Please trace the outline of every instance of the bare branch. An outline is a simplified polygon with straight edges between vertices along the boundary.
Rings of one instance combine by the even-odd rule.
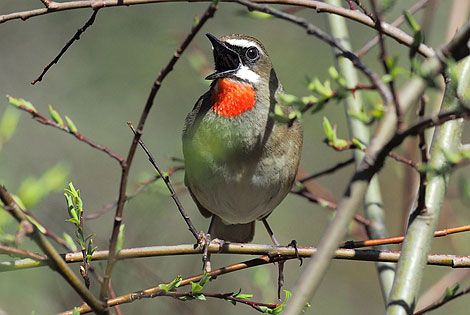
[[[79,40],[82,33],[84,33],[94,22],[99,9],[95,9],[97,10],[94,10],[91,16],[87,21],[82,28],[78,29],[74,36],[69,40],[59,53],[49,64],[45,66],[42,72],[37,78],[30,82],[33,85],[41,81],[46,73],[52,66],[58,62],[61,57],[75,41]],[[49,0],[42,0],[43,2],[47,2],[49,3],[45,6],[49,6],[50,2]]]

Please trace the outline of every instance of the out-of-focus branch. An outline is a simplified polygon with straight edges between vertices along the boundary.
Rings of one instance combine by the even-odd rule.
[[[67,265],[67,264],[47,239],[38,229],[38,228],[29,222],[26,216],[13,199],[12,197],[4,187],[0,185],[0,199],[3,203],[6,209],[18,222],[22,222],[31,226],[31,237],[48,257],[49,258],[48,263],[55,271],[59,272],[62,276],[80,296],[97,314],[108,314],[105,307],[81,282],[81,281]]]
[[[307,301],[313,296],[328,268],[331,257],[344,236],[347,226],[360,205],[367,190],[370,180],[381,168],[388,153],[395,147],[401,144],[404,139],[396,135],[396,125],[397,119],[395,109],[388,107],[385,115],[382,119],[376,133],[367,149],[365,157],[350,181],[345,193],[339,203],[337,214],[328,227],[320,241],[317,253],[309,263],[296,284],[292,299],[287,304],[284,315],[297,315],[302,309]],[[422,66],[423,74],[426,78],[435,78],[445,67],[446,58],[452,58],[458,61],[469,54],[470,50],[467,44],[470,37],[470,23],[467,23],[459,32],[454,39],[440,50],[435,55],[424,62]],[[408,81],[399,98],[402,113],[406,113],[420,98],[428,83],[423,77],[416,77]]]
[[[398,314],[408,314],[414,311],[423,273],[426,257],[429,252],[433,234],[437,226],[442,203],[444,199],[449,176],[448,174],[435,174],[429,172],[426,179],[427,183],[424,189],[424,197],[410,213],[407,231],[402,250],[403,254],[397,267],[397,272],[387,308],[387,314],[393,315]],[[440,126],[435,132],[431,149],[431,157],[428,164],[437,169],[444,167],[449,163],[443,152],[457,149],[460,145],[461,134],[463,126],[461,119],[456,119]],[[470,87],[470,58],[467,58],[458,65],[460,71],[457,94],[462,96]],[[441,110],[458,110],[462,107],[458,99],[447,87]]]

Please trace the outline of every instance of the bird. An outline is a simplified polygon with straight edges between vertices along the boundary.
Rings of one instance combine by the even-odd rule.
[[[200,97],[186,118],[182,137],[185,173],[185,183],[202,216],[212,217],[208,234],[212,237],[228,242],[247,243],[253,241],[256,220],[265,220],[287,195],[293,185],[299,165],[303,139],[303,132],[301,124],[297,118],[289,124],[280,121],[273,116],[275,106],[279,106],[287,116],[293,109],[281,102],[279,96],[284,92],[266,50],[261,42],[255,38],[244,34],[233,34],[219,38],[207,32],[206,36],[211,41],[215,66],[215,71],[205,78],[211,81],[209,90]]]

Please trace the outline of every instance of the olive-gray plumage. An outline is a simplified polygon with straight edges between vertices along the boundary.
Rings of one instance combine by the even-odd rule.
[[[271,115],[276,104],[280,104],[282,110],[288,115],[290,109],[279,102],[278,97],[283,90],[263,45],[253,37],[238,34],[223,37],[219,40],[208,34],[213,45],[216,72],[208,77],[213,80],[210,90],[200,97],[193,109],[187,116],[183,133],[183,152],[185,160],[185,183],[200,211],[206,217],[213,216],[210,231],[211,237],[233,242],[249,242],[253,239],[255,220],[265,219],[285,197],[293,184],[298,168],[302,143],[302,129],[298,120],[288,124],[274,120]],[[255,92],[255,102],[253,107],[234,117],[224,117],[214,110],[214,93],[217,93],[217,80],[227,79],[239,84],[249,84]]]

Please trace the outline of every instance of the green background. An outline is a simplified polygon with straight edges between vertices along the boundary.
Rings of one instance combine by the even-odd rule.
[[[41,113],[48,116],[47,104],[52,104],[59,113],[71,117],[83,135],[125,157],[133,135],[125,121],[137,123],[153,81],[190,29],[195,14],[202,15],[207,3],[163,3],[126,7],[105,8],[99,12],[95,23],[45,76],[43,81],[31,87],[30,83],[90,16],[91,9],[70,10],[33,18],[26,21],[14,20],[0,25],[0,116],[9,105],[4,95],[8,94],[31,101]],[[215,17],[206,24],[163,84],[145,127],[143,139],[164,169],[177,164],[170,157],[182,157],[181,132],[185,116],[209,84],[202,79],[211,71],[210,66],[198,72],[191,64],[190,57],[204,56],[211,65],[211,46],[204,33],[209,32],[217,36],[233,33],[245,33],[260,39],[267,49],[280,79],[289,94],[307,95],[306,78],[318,76],[322,81],[328,78],[327,68],[334,63],[332,49],[294,24],[274,19],[256,19],[248,17],[245,8],[234,4],[222,3]],[[59,161],[71,171],[66,179],[81,189],[86,214],[98,211],[117,198],[121,171],[117,162],[64,133],[32,121],[27,113],[22,113],[17,132],[0,153],[0,183],[16,193],[25,178],[38,177]],[[373,262],[332,261],[332,263],[308,314],[381,314],[384,307]],[[48,314],[69,309],[82,301],[57,273],[45,267],[0,274],[0,309],[10,314]],[[126,205],[124,216],[126,231],[125,247],[194,243],[163,184],[157,183]],[[201,273],[201,257],[195,255],[138,259],[118,262],[112,277],[114,289],[118,295],[142,289],[170,281],[180,273],[183,277]],[[281,243],[286,244],[295,238],[300,245],[315,246],[331,217],[331,212],[291,194],[268,219]],[[339,137],[348,138],[343,105],[331,103],[320,114],[304,116],[304,144],[301,165],[311,174],[350,158],[350,152],[335,152],[323,143],[322,118],[326,116],[337,125]],[[207,292],[236,292],[253,293],[255,301],[276,302],[277,265],[267,265],[222,276],[204,286]],[[245,305],[233,306],[225,301],[216,300],[181,302],[168,298],[155,298],[121,306],[125,314],[250,314],[256,312]],[[401,235],[403,227],[403,187],[405,167],[389,159],[379,176],[391,235]],[[66,205],[60,188],[30,210],[56,233],[75,233],[72,224],[63,221],[67,218]],[[458,198],[455,179],[449,187],[450,197],[442,216],[442,228],[468,223],[467,207]],[[470,256],[469,235],[461,234],[433,241],[432,253],[451,253]],[[100,249],[108,249],[114,210],[96,220],[85,222],[86,233],[96,233],[95,241]],[[427,42],[434,48],[444,42],[450,1],[441,1]],[[172,177],[184,205],[198,229],[206,229],[209,222],[200,215],[183,186],[183,171]],[[144,153],[139,149],[132,166],[128,192],[133,191],[141,180],[152,176],[153,170]],[[318,180],[337,197],[341,196],[354,169],[348,168]],[[372,30],[354,22],[348,22],[354,49],[358,49],[376,33]],[[1,0],[0,14],[42,7],[39,1]],[[289,261],[285,269],[285,288],[291,291],[302,269],[297,261]],[[451,269],[441,267],[427,267],[422,292]],[[317,14],[313,9],[304,9],[298,14],[327,31],[326,14]],[[407,68],[408,48],[387,39],[389,54],[398,54],[402,65]],[[467,298],[461,298],[440,310],[449,314],[463,314],[470,304]],[[249,259],[245,256],[213,255],[213,268]],[[373,69],[382,70],[377,58],[379,49],[375,48],[364,59]],[[270,239],[259,222],[254,242],[269,244]],[[38,250],[28,239],[22,247]],[[92,277],[92,289],[96,294],[100,287]],[[5,230],[13,234],[17,226],[10,224]],[[402,9],[397,8],[388,17],[396,17]],[[105,263],[92,263],[100,272]],[[410,5],[401,0],[397,7]],[[78,273],[79,264],[71,266]],[[431,98],[430,105],[440,101]]]

